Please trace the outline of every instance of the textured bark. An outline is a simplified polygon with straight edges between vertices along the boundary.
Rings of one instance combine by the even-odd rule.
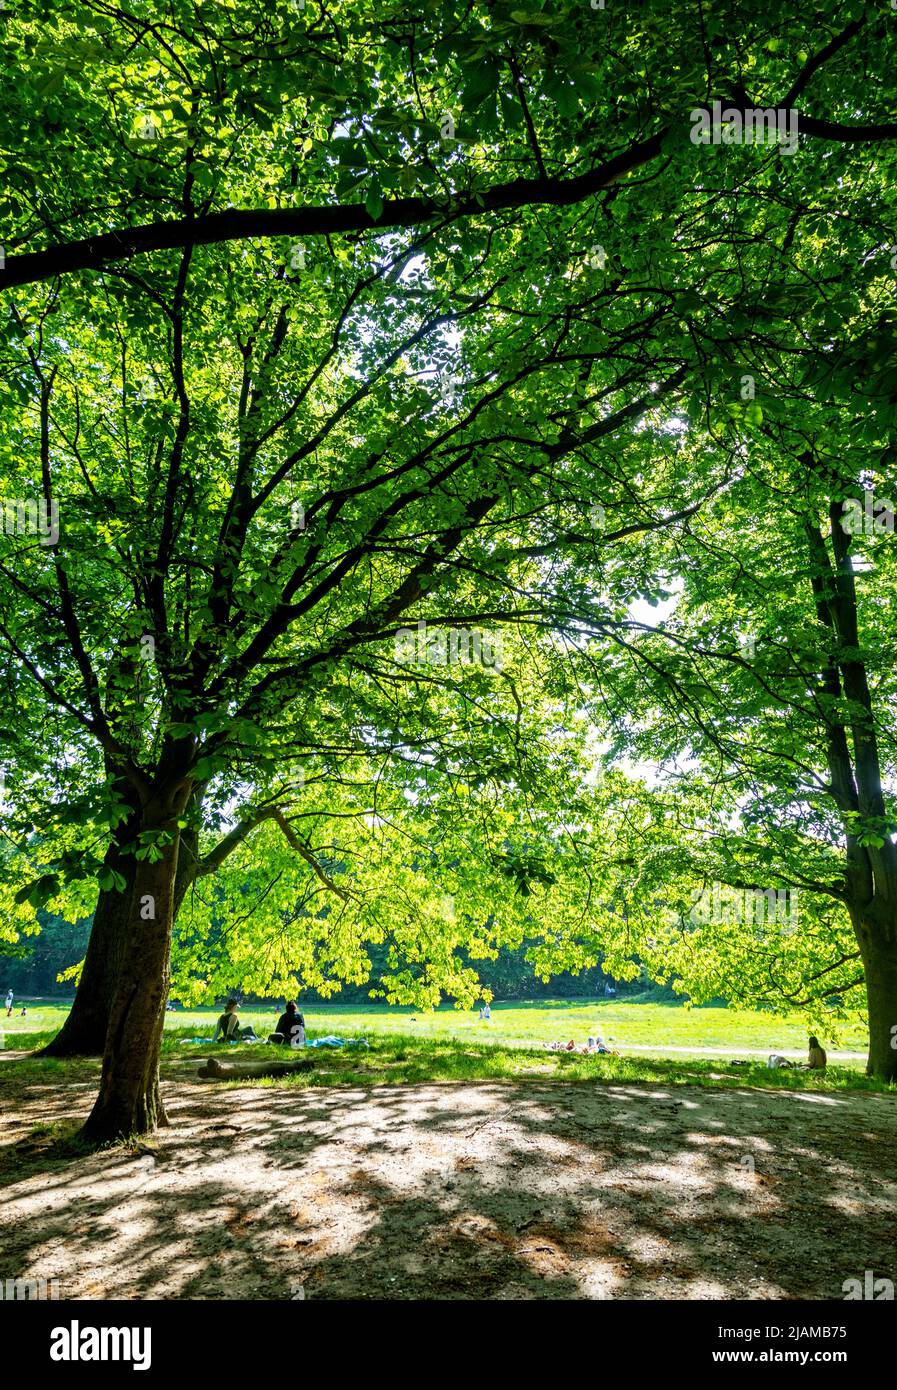
[[[56,1056],[101,1055],[104,1049],[109,1019],[117,988],[131,921],[131,902],[136,862],[132,855],[117,854],[107,857],[106,863],[126,878],[127,886],[124,891],[99,891],[83,967],[72,1007],[60,1031],[38,1055]]]
[[[99,1094],[82,1133],[88,1140],[101,1142],[148,1133],[167,1122],[159,1086],[159,1058],[169,984],[171,930],[173,925],[179,842],[176,829],[171,831],[171,842],[156,863],[137,862],[127,944],[107,1033]]]
[[[105,865],[113,868],[126,879],[127,887],[121,892],[112,890],[99,893],[83,968],[72,1008],[60,1031],[38,1055],[54,1056],[103,1055],[111,1012],[117,990],[129,934],[134,920],[132,905],[133,886],[137,862],[132,854],[124,853],[118,845],[106,856]],[[195,875],[198,838],[196,831],[184,831],[179,857],[174,904],[174,918]]]
[[[843,505],[840,492],[832,495],[829,508],[831,560],[819,527],[807,525],[815,608],[820,623],[834,638],[830,663],[822,674],[824,691],[833,708],[846,702],[850,721],[830,716],[826,722],[827,759],[831,777],[830,792],[842,816],[844,825],[846,901],[863,963],[867,994],[869,1031],[868,1075],[887,1080],[897,1080],[897,848],[887,833],[879,837],[882,825],[889,829],[890,818],[883,787],[876,720],[859,627],[855,573],[851,552],[851,538],[841,525]],[[857,831],[869,824],[877,837],[863,839]],[[809,466],[817,466],[813,453],[802,456]]]
[[[883,1080],[897,1081],[897,933],[884,931],[876,925],[861,924],[855,926],[865,971],[869,1022],[869,1051],[866,1074]]]

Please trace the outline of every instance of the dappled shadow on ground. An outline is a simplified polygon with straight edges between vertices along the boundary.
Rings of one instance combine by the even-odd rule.
[[[68,1158],[38,1138],[0,1151],[0,1176],[4,1184],[0,1276],[58,1278],[64,1298],[289,1298],[301,1284],[306,1298],[841,1298],[843,1281],[867,1269],[894,1279],[897,1242],[897,1108],[888,1096],[541,1082],[310,1089],[294,1084],[224,1088],[190,1079],[181,1070],[166,1092],[173,1127],[153,1140],[153,1152],[110,1151]],[[86,1115],[94,1089],[89,1079],[69,1083],[26,1085],[16,1106],[20,1123]]]

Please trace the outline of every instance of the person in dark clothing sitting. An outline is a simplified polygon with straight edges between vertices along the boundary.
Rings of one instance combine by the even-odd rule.
[[[269,1043],[284,1044],[296,1047],[305,1045],[305,1031],[304,1016],[298,1010],[295,1001],[290,1001],[286,1004],[284,1014],[279,1018],[275,1031],[268,1038]]]

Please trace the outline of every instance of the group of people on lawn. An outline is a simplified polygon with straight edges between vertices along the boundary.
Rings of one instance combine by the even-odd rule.
[[[287,1045],[294,1047],[304,1046],[306,1041],[304,1016],[298,1011],[297,1005],[293,1000],[285,1004],[285,1012],[280,1016],[274,1032],[269,1035],[267,1041],[272,1044]],[[238,1001],[232,998],[227,1001],[223,1014],[219,1017],[213,1041],[217,1042],[220,1037],[223,1042],[242,1041],[260,1041],[251,1024],[244,1026],[240,1024],[238,1014]]]
[[[304,1017],[294,1001],[288,1001],[274,1031],[268,1037],[268,1043],[302,1048],[306,1041]],[[213,1042],[217,1042],[220,1037],[224,1042],[245,1041],[260,1041],[251,1024],[243,1026],[239,1023],[237,999],[232,998],[227,1001],[223,1014],[219,1017]],[[816,1036],[810,1036],[808,1062],[796,1065],[779,1054],[771,1054],[768,1063],[770,1067],[795,1066],[809,1070],[826,1070],[827,1057]],[[548,1049],[557,1050],[608,1053],[612,1052],[600,1037],[589,1037],[587,1045],[577,1048],[572,1040],[565,1046],[558,1042],[544,1044]],[[484,1021],[492,1017],[488,1002],[480,1009],[479,1018]]]

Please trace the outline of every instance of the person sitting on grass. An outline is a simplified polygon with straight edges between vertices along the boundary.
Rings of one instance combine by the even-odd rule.
[[[268,1038],[269,1043],[297,1047],[305,1045],[305,1029],[304,1016],[299,1012],[295,1001],[288,1001],[285,1006],[285,1012],[279,1019],[275,1030]]]
[[[827,1057],[816,1036],[812,1035],[809,1039],[808,1061],[804,1063],[793,1062],[780,1054],[771,1054],[768,1059],[767,1066],[773,1068],[826,1071],[827,1063]]]
[[[220,1033],[223,1042],[229,1042],[247,1040],[254,1040],[256,1036],[251,1025],[241,1026],[237,1013],[238,1001],[232,998],[227,1001],[223,1014],[219,1017],[213,1042],[217,1041]]]

